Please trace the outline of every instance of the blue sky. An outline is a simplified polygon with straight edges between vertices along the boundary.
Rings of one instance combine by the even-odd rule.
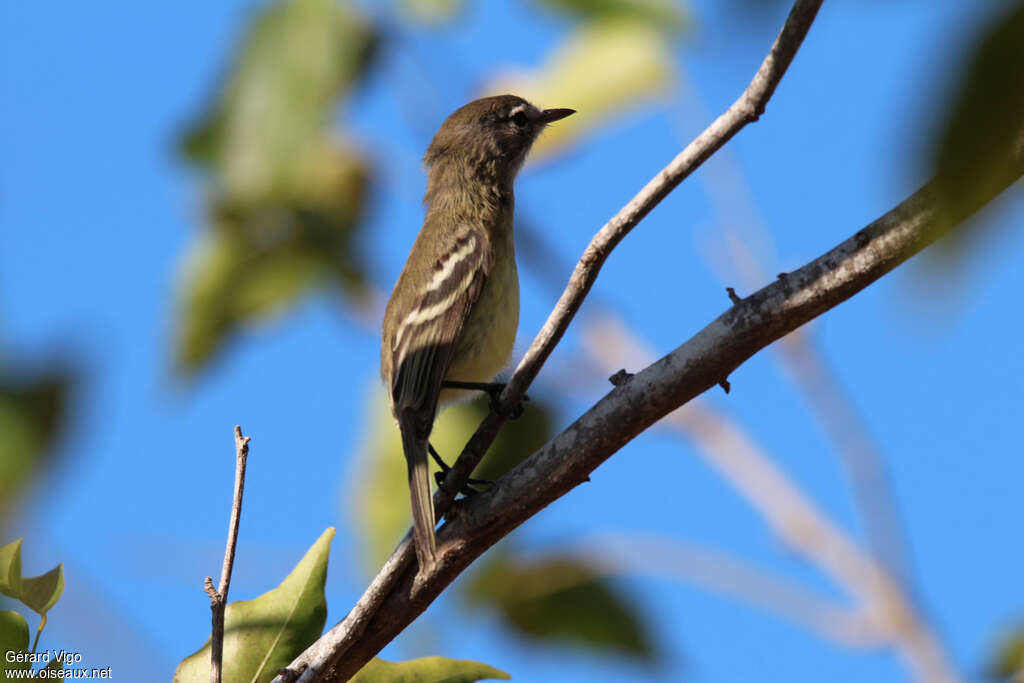
[[[378,339],[328,296],[308,297],[293,311],[249,332],[193,384],[179,383],[170,372],[175,293],[183,254],[200,231],[202,200],[198,179],[175,156],[175,138],[209,97],[255,2],[4,4],[0,9],[0,89],[8,95],[0,116],[5,153],[0,172],[0,318],[5,349],[23,359],[68,352],[84,367],[75,416],[57,465],[28,496],[8,534],[25,537],[25,571],[36,574],[64,561],[68,590],[53,612],[43,645],[80,651],[89,666],[112,666],[117,681],[167,680],[177,662],[204,642],[210,622],[201,578],[219,572],[230,493],[232,428],[238,422],[254,439],[232,598],[250,598],[277,584],[326,526],[337,526],[328,580],[329,624],[341,618],[363,587],[348,498],[369,397],[377,382]],[[1024,361],[1019,352],[1022,230],[994,230],[971,246],[953,274],[915,260],[812,324],[813,335],[877,441],[891,477],[907,538],[917,599],[964,676],[976,676],[998,634],[1023,617],[1020,483],[1024,478],[1019,432]],[[753,245],[771,273],[797,268],[891,208],[924,179],[919,161],[947,85],[995,4],[948,2],[827,3],[763,119],[729,142],[726,158],[684,183],[615,251],[594,292],[659,353],[670,351],[726,308],[725,285],[705,257],[722,221],[706,191],[724,173],[748,193],[752,216],[771,236]],[[665,660],[653,670],[560,647],[527,647],[487,615],[468,616],[443,599],[383,654],[394,659],[433,653],[484,661],[513,673],[513,680],[806,681],[907,680],[906,671],[888,651],[848,651],[758,611],[672,581],[627,576],[620,586],[650,613]],[[409,31],[399,54],[383,62],[338,117],[376,159],[380,169],[366,232],[370,272],[381,289],[394,282],[422,217],[420,157],[435,127],[503,65],[536,66],[564,35],[569,23],[528,3],[481,3],[435,34]],[[738,22],[725,2],[695,2],[693,33],[678,46],[679,81],[671,97],[617,120],[552,163],[525,171],[517,188],[518,212],[538,225],[563,261],[573,262],[594,232],[745,87],[782,22],[782,11],[761,10]],[[761,520],[697,456],[689,444],[652,430],[597,470],[591,484],[574,491],[516,532],[526,542],[549,548],[597,531],[653,533],[719,548],[839,598],[826,581],[772,538]],[[729,397],[714,391],[708,400],[740,422],[829,515],[858,534],[853,503],[833,447],[769,350],[735,371]],[[524,271],[519,349],[525,348],[554,303],[550,291]],[[1019,192],[988,207],[984,218],[998,225],[1020,225],[1024,212]],[[595,377],[561,408],[565,425],[608,389]],[[579,354],[579,336],[572,331],[550,362],[552,378]],[[433,97],[425,110],[410,111],[400,94],[421,78]]]

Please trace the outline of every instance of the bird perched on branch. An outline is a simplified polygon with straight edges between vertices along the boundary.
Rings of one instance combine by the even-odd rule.
[[[512,94],[474,100],[452,113],[437,131],[424,157],[428,180],[425,197],[426,217],[386,308],[382,333],[381,372],[402,437],[412,504],[413,536],[421,573],[436,561],[435,522],[428,468],[429,435],[439,406],[461,397],[469,389],[493,389],[492,379],[507,364],[513,348],[518,323],[519,293],[513,238],[513,182],[531,146],[546,125],[575,113],[570,109],[541,109]]]

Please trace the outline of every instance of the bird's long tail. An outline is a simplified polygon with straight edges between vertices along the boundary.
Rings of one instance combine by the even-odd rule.
[[[403,448],[407,463],[413,525],[413,538],[421,572],[432,566],[436,558],[435,519],[430,483],[429,467],[426,440],[417,438],[409,429],[402,429]]]

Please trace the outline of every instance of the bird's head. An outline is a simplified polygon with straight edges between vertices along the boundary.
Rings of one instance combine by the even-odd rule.
[[[575,113],[573,109],[540,109],[520,97],[513,95],[500,95],[475,100],[461,107],[449,116],[435,135],[423,160],[429,169],[442,162],[468,166],[474,170],[511,181],[521,166],[532,144],[546,125]]]

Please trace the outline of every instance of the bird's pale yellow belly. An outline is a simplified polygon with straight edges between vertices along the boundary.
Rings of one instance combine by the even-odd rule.
[[[503,258],[501,254],[496,254],[493,268],[480,294],[480,298],[473,307],[457,341],[453,358],[458,359],[450,365],[445,380],[472,382],[490,382],[508,363],[514,347],[518,325],[519,303],[518,278],[514,258]],[[439,397],[439,404],[448,403],[473,393],[463,390],[443,389]],[[514,248],[509,234],[507,244],[502,246],[508,249]]]

